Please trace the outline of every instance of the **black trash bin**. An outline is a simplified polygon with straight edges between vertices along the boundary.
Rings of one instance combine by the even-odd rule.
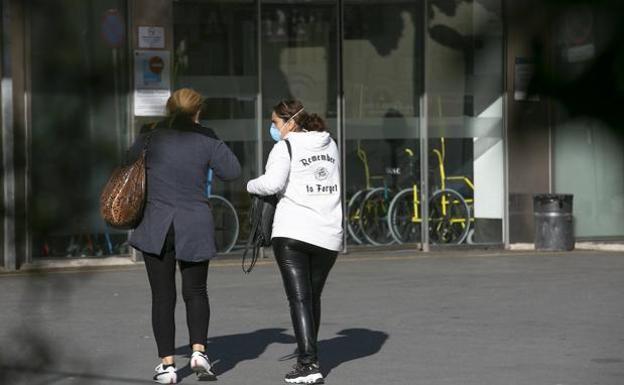
[[[535,234],[535,249],[547,251],[568,251],[574,249],[574,239],[572,210],[573,204],[573,195],[569,194],[537,194],[533,196],[534,212]]]

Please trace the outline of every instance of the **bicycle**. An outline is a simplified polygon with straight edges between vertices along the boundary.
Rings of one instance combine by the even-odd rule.
[[[219,195],[212,194],[212,190],[213,170],[209,168],[207,180],[206,193],[212,211],[214,228],[214,236],[218,253],[227,253],[231,251],[235,245],[239,234],[239,220],[234,206],[225,198]]]
[[[348,231],[350,235],[357,243],[361,244],[365,241],[370,244],[380,246],[394,243],[386,224],[386,217],[388,212],[389,204],[393,196],[394,190],[387,185],[385,176],[371,176],[366,153],[362,148],[358,140],[357,154],[363,164],[365,173],[366,187],[356,192],[351,198],[347,207],[348,223]],[[383,186],[374,188],[371,187],[371,180],[382,180]]]
[[[447,188],[446,181],[461,181],[474,191],[474,186],[471,180],[465,176],[446,176],[444,163],[445,155],[445,140],[441,137],[441,148],[432,150],[438,161],[438,168],[440,179],[440,187],[432,193],[428,201],[429,209],[429,235],[431,244],[460,244],[468,237],[471,225],[474,221],[471,208],[473,202],[473,198],[465,198],[456,190]],[[420,215],[420,207],[421,203],[418,188],[418,184],[414,181],[411,187],[401,190],[390,203],[389,214],[387,218],[392,237],[398,244],[421,241],[421,231],[422,219]],[[409,149],[404,149],[411,160],[410,175],[414,176],[414,153]]]
[[[370,181],[370,174],[366,152],[361,147],[360,142],[358,139],[357,151],[357,155],[364,165],[365,179],[366,187],[355,192],[350,199],[347,206],[347,228],[349,236],[358,244],[364,244],[363,236],[359,222],[360,222],[361,210],[361,204],[367,193],[371,190]]]

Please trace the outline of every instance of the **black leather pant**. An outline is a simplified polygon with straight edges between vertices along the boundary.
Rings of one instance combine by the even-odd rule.
[[[303,364],[317,363],[318,359],[317,354],[317,337],[320,324],[321,310],[320,300],[322,291],[329,273],[336,260],[337,252],[292,239],[288,238],[273,238],[272,243],[275,257],[283,279],[284,286],[290,307],[290,312],[298,347],[299,356],[298,361]]]

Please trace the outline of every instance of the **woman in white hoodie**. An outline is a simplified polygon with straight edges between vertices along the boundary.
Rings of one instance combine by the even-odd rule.
[[[272,244],[276,260],[280,270],[290,307],[290,311],[298,347],[298,359],[293,371],[286,374],[285,381],[291,383],[323,383],[323,377],[319,369],[317,353],[317,339],[321,313],[320,298],[324,284],[342,246],[343,233],[340,176],[340,158],[336,143],[332,140],[323,120],[318,115],[306,113],[300,101],[283,101],[274,107],[272,115],[271,135],[276,142],[268,157],[265,174],[248,182],[247,187],[248,192],[259,195],[279,194],[281,198],[276,209],[272,233]]]

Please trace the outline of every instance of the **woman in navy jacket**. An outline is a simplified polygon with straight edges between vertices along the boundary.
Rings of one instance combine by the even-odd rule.
[[[202,127],[198,122],[202,101],[201,95],[190,89],[180,89],[172,94],[167,103],[168,119],[158,123],[152,130],[139,135],[129,152],[129,159],[137,159],[147,140],[147,198],[143,219],[130,237],[130,244],[143,253],[152,293],[152,324],[161,362],[156,368],[155,381],[159,383],[177,383],[177,375],[173,358],[175,349],[174,340],[175,329],[174,314],[176,300],[175,273],[176,260],[179,265],[182,277],[182,292],[185,303],[190,342],[193,351],[190,367],[203,379],[214,377],[205,349],[210,312],[206,284],[209,261],[216,253],[212,213],[205,192],[208,168],[212,168],[215,175],[225,181],[232,180],[240,176],[241,170],[239,162],[231,150],[208,128]]]

